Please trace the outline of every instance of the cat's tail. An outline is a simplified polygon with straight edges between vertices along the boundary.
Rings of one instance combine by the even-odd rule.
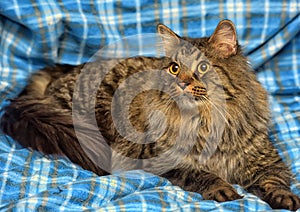
[[[101,164],[103,164],[107,167],[109,167],[110,153],[104,151],[98,161],[93,160],[89,156],[100,152],[99,147],[105,139],[95,141],[95,134],[97,133],[88,123],[78,126],[75,132],[71,112],[68,110],[62,109],[55,104],[55,100],[48,96],[37,97],[36,95],[24,95],[12,100],[10,104],[4,108],[3,115],[0,121],[0,127],[3,132],[19,142],[23,146],[39,151],[45,154],[60,155],[65,155],[73,162],[81,166],[85,169],[92,171],[99,175],[105,175],[109,173],[103,170]],[[78,136],[88,144],[83,148],[82,143],[78,141]],[[92,146],[97,144],[98,147]]]

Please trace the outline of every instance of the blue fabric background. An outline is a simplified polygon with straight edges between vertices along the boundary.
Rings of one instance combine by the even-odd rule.
[[[194,37],[209,36],[221,19],[230,19],[236,24],[239,41],[257,73],[258,78],[270,94],[270,104],[272,112],[272,121],[270,129],[270,136],[283,159],[291,168],[297,179],[292,186],[292,190],[300,196],[300,96],[300,4],[298,0],[290,1],[261,0],[247,1],[224,1],[144,0],[126,1],[76,0],[6,0],[0,2],[0,108],[7,104],[7,99],[17,96],[24,87],[31,74],[41,68],[55,63],[70,64],[79,64],[85,62],[100,48],[125,36],[143,33],[155,33],[157,23],[162,22],[181,35]],[[0,134],[0,210],[27,211],[45,210],[54,211],[62,210],[67,211],[95,210],[104,211],[122,210],[135,211],[156,211],[165,210],[192,211],[196,210],[209,211],[266,211],[271,209],[267,204],[237,186],[238,191],[245,196],[240,200],[223,203],[202,200],[201,195],[184,191],[163,179],[141,171],[135,171],[100,177],[82,169],[63,158],[53,159],[23,148],[10,138]]]

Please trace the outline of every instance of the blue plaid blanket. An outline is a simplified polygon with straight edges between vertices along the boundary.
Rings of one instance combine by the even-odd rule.
[[[272,114],[272,122],[270,128],[270,136],[281,156],[295,174],[296,180],[292,185],[292,191],[300,196],[300,38],[300,1],[262,1],[258,0],[250,1],[182,1],[174,0],[150,1],[146,0],[124,1],[79,0],[75,1],[67,0],[6,0],[0,2],[0,28],[1,32],[0,59],[0,108],[7,104],[7,99],[17,96],[22,90],[31,74],[39,69],[56,63],[67,64],[79,64],[85,62],[100,48],[125,36],[155,32],[157,23],[162,22],[183,36],[199,37],[211,34],[220,19],[230,19],[236,24],[239,40],[255,69],[259,80],[269,92]],[[241,187],[235,186],[244,199],[222,203],[203,200],[199,194],[184,191],[178,187],[170,184],[167,180],[142,171],[131,171],[100,177],[73,164],[64,158],[53,159],[21,147],[16,142],[0,133],[0,210],[27,211],[77,211],[88,210],[111,211],[196,211],[267,211],[272,209],[267,204],[253,195],[244,191]]]

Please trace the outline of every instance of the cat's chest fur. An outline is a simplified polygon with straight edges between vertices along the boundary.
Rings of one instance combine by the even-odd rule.
[[[149,112],[148,120],[152,126],[146,129],[146,135],[144,143],[155,142],[155,145],[146,147],[153,150],[145,151],[150,155],[143,155],[144,158],[150,158],[170,150],[169,159],[163,164],[161,160],[155,164],[151,163],[152,170],[166,170],[170,165],[172,160],[172,166],[178,168],[204,170],[215,174],[221,177],[228,182],[233,183],[243,183],[245,180],[240,173],[251,163],[254,162],[258,151],[257,143],[247,143],[247,136],[241,136],[236,132],[237,128],[234,128],[227,123],[223,123],[219,116],[214,118],[212,114],[205,112],[204,108],[197,108],[198,111],[196,116],[193,115],[195,111],[179,111],[177,107],[165,109],[165,114],[161,112],[155,113]],[[242,121],[236,121],[235,125],[243,125],[247,128],[247,123]],[[153,111],[162,110],[150,104]],[[156,153],[151,155],[149,152]],[[143,109],[143,112],[148,111]]]
[[[229,144],[221,138],[220,140],[212,140],[217,139],[218,135],[213,135],[215,132],[210,132],[207,126],[203,124],[203,118],[195,117],[191,119],[187,118],[182,121],[180,126],[172,126],[168,129],[172,130],[166,140],[162,139],[157,139],[162,146],[156,148],[163,148],[171,147],[166,144],[171,145],[170,141],[177,142],[178,147],[173,149],[174,153],[170,156],[173,160],[179,162],[177,167],[184,168],[190,168],[200,170],[205,170],[221,177],[228,182],[235,183],[243,181],[239,179],[240,174],[239,170],[243,169],[245,164],[244,159],[245,154],[242,145],[239,145],[239,140],[234,140]],[[156,134],[157,135],[162,133],[160,132],[148,132],[152,135]],[[173,129],[179,129],[176,133]],[[235,148],[229,148],[229,146],[234,147]]]
[[[144,127],[145,132],[144,137],[139,138],[141,143],[154,145],[144,145],[143,155],[140,156],[145,159],[150,159],[162,154],[166,153],[168,159],[160,160],[146,161],[143,166],[146,171],[148,166],[151,167],[151,171],[155,173],[155,169],[158,174],[171,167],[202,169],[217,173],[230,181],[231,174],[236,168],[237,164],[234,158],[227,155],[232,155],[231,151],[223,149],[222,133],[225,129],[219,129],[218,124],[213,124],[211,118],[208,114],[199,115],[199,108],[195,108],[198,115],[194,115],[196,111],[180,111],[177,107],[173,105],[169,107],[158,107],[165,104],[163,101],[159,100],[160,96],[152,95],[152,99],[145,109],[145,104],[141,105],[137,104],[133,107],[140,112],[132,111],[132,114],[135,114],[135,118],[133,121],[133,126],[139,127],[142,120],[146,120]],[[128,149],[122,148],[122,151],[129,153]],[[160,104],[154,103],[156,99]],[[226,148],[229,145],[225,144]]]

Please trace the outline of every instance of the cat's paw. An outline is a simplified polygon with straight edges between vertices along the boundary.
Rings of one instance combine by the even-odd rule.
[[[234,188],[228,185],[229,186],[222,186],[217,188],[211,189],[202,193],[203,198],[207,200],[214,200],[220,202],[230,201],[243,198],[239,195]]]
[[[264,198],[265,201],[269,203],[270,206],[274,209],[286,209],[290,210],[295,211],[300,208],[300,198],[294,194],[289,191],[282,189],[274,189],[266,194]]]

